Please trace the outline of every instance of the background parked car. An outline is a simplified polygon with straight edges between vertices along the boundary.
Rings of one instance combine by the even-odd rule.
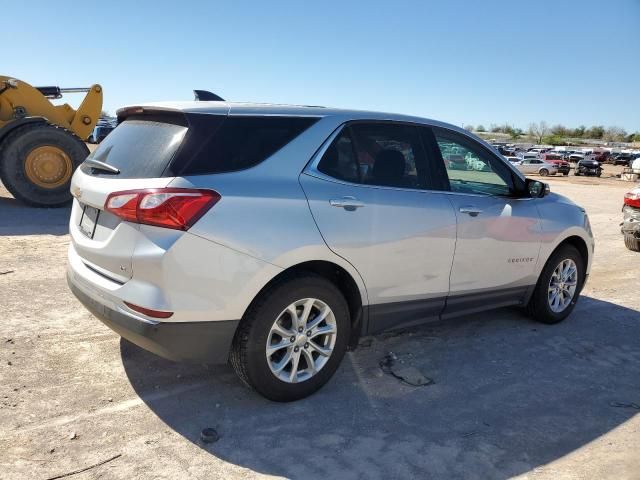
[[[625,245],[629,250],[640,252],[640,187],[639,187],[626,194],[625,193],[623,209],[623,221],[621,231],[623,233]]]
[[[587,176],[592,175],[600,177],[602,173],[602,168],[599,162],[593,160],[589,160],[583,159],[578,162],[575,168],[574,175],[578,176],[581,175],[585,175]]]
[[[539,158],[539,154],[537,152],[531,151],[529,152],[524,152],[520,154],[521,159],[537,159]]]
[[[108,125],[99,125],[94,128],[92,133],[89,137],[87,141],[89,143],[98,144],[102,142],[107,135],[113,131],[115,127]]]
[[[557,166],[539,159],[525,159],[515,166],[517,169],[526,174],[538,174],[542,176],[555,175],[559,172]]]
[[[612,163],[615,165],[630,165],[631,159],[632,161],[632,157],[631,153],[627,153],[623,152],[616,155],[616,156],[612,158]]]
[[[564,160],[563,155],[556,153],[552,153],[548,152],[543,154],[542,159],[546,162],[552,164],[556,166],[558,170],[558,172],[564,175],[568,175],[570,170],[570,165],[568,161]]]

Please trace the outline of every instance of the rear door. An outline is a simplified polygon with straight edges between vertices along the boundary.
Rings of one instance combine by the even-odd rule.
[[[329,248],[352,264],[363,277],[369,297],[369,333],[395,326],[414,324],[439,316],[449,289],[449,277],[455,244],[455,214],[445,194],[427,190],[433,188],[433,176],[427,165],[423,144],[417,127],[403,124],[358,122],[342,128],[330,141],[300,178],[315,220]]]
[[[155,119],[140,119],[125,120],[105,139],[76,172],[72,180],[71,191],[74,197],[70,223],[71,240],[77,254],[87,266],[114,280],[124,282],[132,277],[131,259],[135,248],[139,226],[122,220],[104,209],[108,195],[113,192],[133,189],[166,187],[173,178],[166,170],[182,142],[188,129],[183,122],[169,123]],[[90,166],[93,159],[117,170],[115,172]]]
[[[501,160],[488,149],[469,137],[447,129],[434,127],[435,141],[444,158],[448,150],[462,151],[469,164],[485,166],[465,171],[450,169],[445,161],[446,172],[450,186],[450,197],[457,219],[457,231],[456,246],[450,281],[450,293],[444,315],[485,309],[489,306],[497,306],[517,303],[522,299],[528,288],[536,282],[535,267],[537,263],[541,241],[541,225],[534,199],[524,197],[517,193],[524,186],[521,179]]]

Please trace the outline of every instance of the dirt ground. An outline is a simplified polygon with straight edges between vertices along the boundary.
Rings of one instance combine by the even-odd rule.
[[[548,179],[552,189],[573,199],[588,209],[597,243],[591,278],[573,315],[561,325],[547,326],[532,322],[516,309],[504,309],[363,340],[357,351],[348,354],[334,379],[315,396],[293,404],[272,404],[243,387],[228,366],[210,367],[176,364],[161,359],[125,342],[85,311],[69,292],[65,280],[68,210],[27,209],[0,189],[0,479],[47,479],[106,462],[68,478],[79,479],[241,479],[268,476],[311,479],[478,478],[582,479],[587,478],[640,479],[638,440],[640,433],[640,256],[625,249],[619,230],[622,196],[632,185],[613,179],[572,177]],[[381,371],[378,364],[389,351],[436,382],[430,386],[412,387]],[[199,434],[204,427],[215,427],[221,436],[217,443],[203,444]]]

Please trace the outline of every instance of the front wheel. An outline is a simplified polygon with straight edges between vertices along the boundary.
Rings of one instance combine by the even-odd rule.
[[[539,174],[542,176],[547,176],[549,175],[549,171],[548,170],[543,168],[543,170],[542,168],[539,172]]]
[[[244,317],[235,336],[230,357],[230,361],[237,374],[245,383],[270,400],[285,402],[301,399],[310,395],[322,387],[335,373],[346,351],[350,334],[350,316],[346,300],[336,286],[321,276],[309,273],[288,278],[271,286],[254,301]]]
[[[527,306],[527,310],[530,316],[541,323],[552,324],[558,323],[565,319],[573,310],[578,299],[585,279],[585,261],[576,248],[566,243],[560,247],[551,255],[541,273],[532,296]]]

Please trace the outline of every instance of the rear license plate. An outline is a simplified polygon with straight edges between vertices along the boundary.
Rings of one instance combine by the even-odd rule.
[[[83,206],[83,213],[79,224],[79,228],[83,234],[92,239],[94,235],[97,222],[100,212],[101,211],[93,207],[87,206]]]

